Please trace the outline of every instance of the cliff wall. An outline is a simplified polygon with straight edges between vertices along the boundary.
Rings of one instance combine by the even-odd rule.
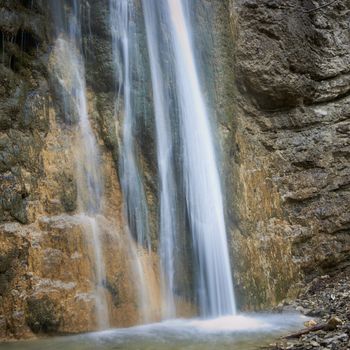
[[[232,246],[235,258],[236,278],[238,293],[242,302],[259,306],[278,302],[287,296],[293,296],[298,290],[298,284],[324,274],[333,273],[349,265],[350,259],[350,132],[350,77],[349,73],[350,47],[349,23],[350,17],[350,1],[337,1],[323,7],[328,1],[312,1],[236,0],[229,3],[230,23],[233,43],[232,70],[235,92],[233,117],[229,127],[233,131],[227,146],[233,192],[232,207],[237,216],[236,227],[232,229]]]

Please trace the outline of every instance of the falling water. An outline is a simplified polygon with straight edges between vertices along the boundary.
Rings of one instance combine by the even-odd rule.
[[[92,240],[92,244],[94,252],[95,270],[95,297],[96,315],[98,328],[101,330],[109,328],[108,306],[105,293],[104,286],[104,282],[106,278],[105,266],[103,261],[103,253],[100,238],[100,228],[97,216],[91,216],[82,214],[81,218],[85,226],[85,230],[90,236]]]
[[[184,176],[187,204],[194,245],[198,258],[198,275],[200,306],[203,315],[214,316],[235,313],[235,305],[227,242],[222,195],[218,168],[215,156],[214,140],[210,128],[210,122],[199,82],[190,36],[189,21],[185,17],[183,5],[181,0],[167,0],[170,16],[170,28],[175,59],[176,78],[179,108],[180,124],[183,146]]]
[[[149,54],[151,65],[157,128],[158,148],[158,158],[161,181],[161,195],[163,209],[161,221],[166,223],[161,231],[161,240],[167,243],[161,245],[161,254],[169,261],[163,261],[163,268],[168,275],[167,280],[170,292],[174,294],[172,283],[173,276],[175,235],[172,224],[171,213],[172,198],[171,193],[174,189],[169,171],[169,155],[171,151],[169,124],[169,112],[166,108],[169,104],[164,93],[164,78],[165,73],[160,64],[162,57],[162,49],[158,45],[159,35],[155,23],[163,21],[162,31],[173,52],[173,60],[175,75],[175,91],[180,132],[180,141],[182,152],[182,167],[186,204],[193,243],[194,256],[198,266],[195,271],[197,283],[197,296],[199,300],[200,313],[204,316],[216,316],[235,313],[235,305],[227,242],[222,195],[213,137],[211,133],[210,122],[200,85],[192,46],[189,20],[184,11],[185,0],[168,0],[161,4],[154,0],[143,0]]]
[[[132,76],[133,71],[141,81],[142,72],[138,71],[142,68],[138,61],[140,56],[139,49],[135,40],[136,32],[134,19],[135,11],[133,1],[125,0],[110,0],[110,17],[114,63],[116,70],[116,81],[120,87],[116,99],[116,113],[123,104],[123,119],[120,171],[122,190],[125,202],[125,209],[128,221],[128,228],[124,231],[129,232],[136,238],[138,248],[131,243],[129,249],[135,281],[138,285],[137,291],[138,295],[140,317],[142,322],[149,322],[155,319],[156,312],[152,298],[152,283],[148,281],[150,266],[147,260],[152,260],[148,221],[148,212],[143,184],[140,176],[135,145],[135,127],[137,122],[134,81]],[[143,246],[148,251],[143,251]]]
[[[158,35],[159,28],[157,25],[157,6],[162,6],[148,0],[143,0],[143,6],[147,38],[148,49],[150,60],[151,72],[154,95],[154,102],[156,130],[158,166],[160,185],[160,249],[163,286],[163,305],[162,309],[164,318],[171,318],[176,316],[174,292],[175,261],[174,250],[177,238],[176,231],[176,210],[174,170],[172,163],[173,148],[169,112],[170,98],[164,85],[160,63],[161,50]]]
[[[134,26],[130,19],[134,16],[134,11],[133,2],[128,0],[110,0],[110,12],[114,63],[117,70],[117,80],[120,87],[116,102],[118,111],[122,96],[124,100],[124,116],[122,136],[120,172],[122,189],[126,204],[125,207],[127,213],[128,221],[131,233],[136,237],[139,244],[150,248],[149,232],[147,217],[147,209],[144,189],[142,181],[140,177],[136,156],[134,133],[136,120],[132,92],[133,92],[132,79],[133,60],[137,55],[137,49],[133,40],[135,36]]]
[[[80,12],[77,0],[72,1],[71,13],[69,13],[67,22],[67,34],[60,36],[56,43],[57,49],[60,54],[60,59],[66,63],[65,69],[66,69],[65,75],[61,82],[64,87],[68,90],[73,101],[73,107],[69,105],[65,106],[66,110],[66,114],[75,113],[78,118],[78,128],[77,143],[75,149],[77,173],[78,210],[86,232],[93,248],[95,267],[95,292],[97,322],[99,329],[105,329],[109,327],[108,314],[108,309],[103,285],[106,278],[102,249],[100,239],[100,228],[98,224],[98,217],[101,213],[102,198],[103,192],[102,176],[99,171],[100,165],[100,158],[97,144],[90,124],[88,112],[88,105],[86,95],[85,68],[84,61],[82,54]],[[65,12],[58,4],[53,2],[52,7],[54,11],[57,10],[56,16],[63,15]],[[65,25],[61,24],[61,30],[66,27]],[[58,21],[63,19],[63,24],[65,21],[62,16]]]

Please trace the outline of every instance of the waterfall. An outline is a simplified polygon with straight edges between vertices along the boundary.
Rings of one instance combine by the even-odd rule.
[[[118,95],[116,101],[116,111],[120,111],[120,102],[123,97],[123,121],[120,169],[120,175],[123,194],[125,201],[125,208],[131,233],[135,236],[139,244],[150,248],[150,243],[148,223],[147,217],[148,217],[145,195],[142,181],[140,177],[136,155],[134,135],[135,129],[136,118],[134,109],[135,103],[133,99],[132,70],[139,68],[134,63],[138,55],[136,46],[134,42],[135,33],[134,26],[130,19],[134,14],[134,9],[132,1],[124,0],[110,0],[110,17],[114,63],[117,75],[116,80],[119,86]]]
[[[193,254],[197,265],[195,271],[200,315],[210,317],[236,313],[224,217],[224,211],[219,172],[215,154],[214,139],[211,131],[210,120],[199,81],[191,40],[190,22],[185,12],[185,0],[167,0],[161,4],[155,0],[143,0],[150,63],[151,67],[157,130],[158,162],[161,181],[161,222],[165,224],[160,230],[161,251],[163,271],[167,276],[168,287],[173,299],[175,292],[173,285],[174,264],[176,258],[173,254],[176,235],[172,221],[173,180],[169,173],[170,167],[169,163],[171,148],[170,126],[169,102],[164,92],[166,84],[164,80],[165,72],[160,63],[163,58],[162,52],[163,48],[156,43],[161,35],[174,54],[171,61],[175,74],[174,92],[179,124],[180,143],[182,151],[182,172],[188,217],[193,245]],[[154,24],[162,22],[161,30]],[[164,66],[169,67],[169,61]]]
[[[129,232],[135,237],[138,247],[130,246],[130,251],[135,282],[138,286],[137,290],[139,302],[139,310],[141,322],[149,322],[155,319],[155,314],[152,297],[152,283],[146,280],[150,273],[149,260],[152,261],[148,219],[148,211],[143,183],[140,175],[135,144],[135,129],[137,121],[135,95],[136,95],[133,74],[142,81],[142,65],[138,62],[140,58],[139,48],[135,39],[136,31],[134,19],[135,11],[133,1],[125,0],[110,0],[110,21],[112,37],[112,47],[116,76],[115,81],[119,85],[115,106],[116,118],[123,107],[123,119],[120,166],[119,170],[126,214],[128,227],[125,231]],[[142,252],[142,247],[146,248],[146,252]]]
[[[163,304],[162,311],[164,318],[171,318],[176,316],[175,301],[174,294],[175,258],[174,254],[177,236],[176,231],[176,210],[174,168],[172,164],[173,148],[169,112],[170,98],[164,84],[161,66],[161,52],[160,41],[158,35],[160,29],[157,25],[157,6],[161,7],[161,3],[156,5],[153,1],[143,0],[143,9],[144,13],[148,48],[151,69],[156,127],[157,151],[159,179],[160,205],[160,253],[162,273]]]
[[[95,275],[94,290],[97,325],[99,329],[105,329],[109,327],[108,307],[105,294],[104,285],[106,277],[102,248],[100,238],[101,233],[97,217],[102,214],[103,183],[100,171],[100,157],[98,148],[89,119],[86,93],[85,70],[84,59],[82,55],[82,39],[80,17],[80,9],[78,0],[72,1],[72,8],[68,10],[63,8],[60,4],[52,0],[52,7],[59,31],[59,37],[56,43],[56,48],[60,54],[60,59],[65,62],[65,73],[63,77],[58,77],[62,86],[66,89],[70,97],[70,102],[65,100],[65,113],[68,120],[78,119],[76,143],[74,151],[76,160],[77,192],[79,217],[83,224],[88,240],[92,243]]]
[[[127,226],[125,233],[127,254],[131,261],[142,322],[151,322],[158,318],[160,305],[162,318],[167,319],[182,316],[182,308],[189,310],[193,301],[198,305],[200,316],[209,317],[235,314],[235,307],[224,216],[224,211],[219,172],[215,151],[215,141],[211,128],[211,117],[208,112],[201,89],[193,50],[190,19],[186,11],[188,3],[184,0],[140,0],[109,0],[112,41],[116,85],[115,114],[117,126],[121,125],[121,134],[116,135],[120,145],[119,171]],[[90,119],[86,87],[81,27],[81,7],[78,0],[65,3],[50,0],[59,31],[55,47],[65,68],[56,76],[63,91],[66,118],[73,126],[77,136],[74,151],[76,166],[78,213],[93,251],[94,273],[93,287],[98,328],[104,329],[109,327],[109,312],[106,297],[106,268],[103,255],[102,228],[99,220],[106,212],[103,177],[101,170],[101,157]],[[137,138],[147,118],[154,118],[156,150],[159,210],[159,243],[158,247],[160,271],[155,256],[155,245],[151,244],[150,222],[146,194],[144,160],[140,147],[143,143]],[[153,101],[153,111],[145,107],[149,96]],[[88,29],[91,37],[91,26],[88,22]],[[130,242],[131,234],[136,242]],[[148,90],[151,86],[152,94]]]
[[[183,171],[186,194],[186,198],[194,246],[198,259],[198,282],[200,309],[203,315],[214,316],[235,313],[235,305],[224,216],[223,200],[218,168],[215,155],[214,142],[210,127],[210,122],[199,82],[190,36],[189,20],[185,16],[182,0],[167,0],[170,20],[169,26],[171,34],[175,58],[176,81],[181,132],[183,147]]]

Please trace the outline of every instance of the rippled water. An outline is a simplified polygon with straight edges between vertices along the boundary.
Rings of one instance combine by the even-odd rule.
[[[0,350],[39,350],[43,349],[58,350],[112,350],[116,349],[121,350],[206,350],[213,349],[217,350],[234,349],[244,350],[257,349],[261,346],[268,344],[279,336],[285,334],[301,327],[306,318],[298,314],[279,314],[277,315],[243,315],[231,317],[225,317],[209,320],[185,320],[181,319],[123,329],[117,329],[74,336],[54,338],[23,342],[0,344]]]

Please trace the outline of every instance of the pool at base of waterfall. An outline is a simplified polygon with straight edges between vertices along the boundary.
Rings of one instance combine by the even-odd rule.
[[[98,332],[72,336],[48,338],[39,340],[25,341],[13,343],[0,344],[0,350],[39,350],[43,349],[58,350],[162,350],[178,350],[182,349],[191,350],[224,350],[229,349],[252,350],[268,344],[279,337],[302,327],[307,318],[299,314],[291,313],[284,314],[243,314],[203,320],[199,319],[176,319],[163,322],[120,329],[114,329]]]

